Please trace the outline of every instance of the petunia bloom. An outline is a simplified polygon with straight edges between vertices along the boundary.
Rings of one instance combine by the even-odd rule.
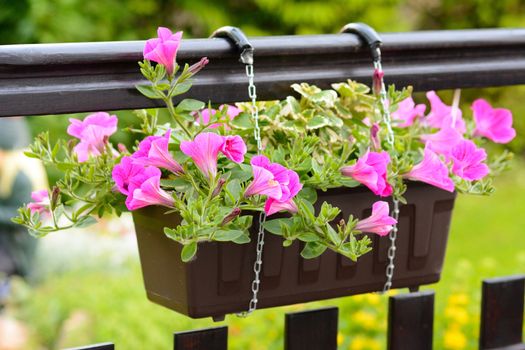
[[[373,204],[372,209],[372,213],[370,217],[360,220],[356,223],[355,229],[364,232],[375,233],[381,236],[385,236],[391,231],[393,227],[397,222],[394,218],[389,216],[389,206],[387,202],[382,201],[378,201]]]
[[[166,169],[175,174],[182,174],[184,171],[181,165],[176,161],[174,159],[168,150],[171,131],[169,128],[163,136],[149,136],[147,137],[139,143],[138,149],[131,157],[135,163],[145,166],[153,166]]]
[[[43,190],[39,190],[31,192],[31,198],[33,202],[27,204],[27,206],[30,210],[32,214],[36,213],[43,214],[50,214],[50,200],[48,190]]]
[[[267,215],[283,210],[288,210],[292,212],[297,212],[297,207],[293,200],[302,187],[297,173],[277,163],[271,163],[267,157],[260,155],[252,158],[251,163],[254,176],[254,179],[246,189],[245,196],[260,195],[266,195],[268,198],[265,204],[265,211]]]
[[[150,166],[149,169],[153,169],[149,177],[145,178],[143,182],[129,193],[126,203],[127,208],[132,211],[144,207],[152,205],[160,205],[170,207],[174,205],[174,200],[171,195],[162,189],[161,190],[160,183],[161,173],[159,169]]]
[[[497,143],[509,143],[516,135],[516,131],[512,127],[513,120],[511,110],[499,108],[494,108],[486,101],[482,99],[478,99],[473,102],[471,107],[476,125],[474,132],[474,136],[483,136]]]
[[[303,187],[300,182],[298,174],[294,171],[288,169],[288,173],[289,181],[287,186],[288,190],[283,192],[286,194],[282,196],[280,200],[270,197],[266,201],[264,209],[267,216],[271,215],[280,211],[287,211],[295,214],[298,210],[297,206],[293,199],[299,192]]]
[[[426,107],[424,104],[420,104],[416,105],[411,96],[399,102],[397,111],[392,113],[392,119],[400,123],[395,125],[398,127],[404,128],[412,125],[417,117],[423,117]]]
[[[211,179],[215,178],[217,171],[217,160],[219,152],[222,150],[224,142],[223,137],[214,133],[208,132],[201,133],[196,136],[193,141],[182,141],[180,147],[181,151],[192,158],[198,168],[207,176]]]
[[[109,136],[116,132],[118,120],[115,115],[110,115],[105,112],[98,112],[87,116],[84,120],[80,120],[73,118],[69,119],[71,124],[68,126],[67,133],[81,140],[74,148],[74,152],[76,153],[79,162],[84,162],[88,160],[90,156],[99,156],[104,152]]]
[[[425,148],[424,153],[424,157],[422,161],[413,167],[411,171],[404,175],[404,177],[412,180],[424,182],[447,191],[452,192],[454,191],[454,183],[450,178],[448,168],[441,160],[438,155],[428,148]]]
[[[367,151],[363,156],[358,159],[355,165],[343,167],[341,171],[344,176],[352,177],[352,178],[366,186],[375,194],[383,197],[390,196],[393,190],[391,186],[387,181],[387,166],[390,161],[390,157],[388,153],[384,151],[382,152],[373,152]]]
[[[132,157],[127,156],[122,158],[119,164],[115,165],[112,171],[112,178],[121,194],[128,195],[133,192],[133,190],[139,187],[147,179],[160,173],[160,170],[155,167],[136,164]]]
[[[462,111],[458,108],[454,109],[454,108],[443,103],[437,94],[433,91],[429,91],[426,95],[429,101],[431,106],[431,110],[425,119],[425,122],[432,127],[437,128],[442,128],[446,126],[450,126],[454,128],[462,134],[466,133],[466,128],[464,120],[462,118]],[[454,122],[454,117],[453,113],[455,113],[455,122]]]
[[[489,167],[482,162],[487,159],[487,154],[483,148],[479,148],[470,140],[463,140],[454,147],[451,152],[451,158],[453,162],[453,166],[452,170],[454,174],[466,180],[470,181],[479,180],[486,176],[489,172]]]
[[[244,156],[247,151],[246,145],[243,139],[237,135],[232,136],[227,136],[223,137],[223,144],[221,148],[221,152],[229,159],[237,163],[241,163],[244,162]]]
[[[217,110],[208,108],[205,108],[195,114],[197,118],[196,120],[199,124],[206,125],[210,123],[211,117],[217,113]],[[230,105],[219,105],[219,110],[224,113],[225,112],[229,119],[232,120],[241,113],[240,109],[234,106]],[[214,123],[208,127],[214,129],[219,127],[222,123]]]
[[[145,59],[156,62],[164,66],[170,76],[173,72],[177,52],[179,48],[182,36],[182,31],[173,34],[169,28],[159,27],[157,31],[158,38],[148,39],[143,50],[143,55]]]
[[[460,142],[463,140],[463,136],[455,129],[449,126],[445,126],[440,130],[433,134],[429,134],[421,135],[421,139],[425,142],[427,148],[438,154],[445,156],[445,159],[449,159],[452,148],[456,146]]]

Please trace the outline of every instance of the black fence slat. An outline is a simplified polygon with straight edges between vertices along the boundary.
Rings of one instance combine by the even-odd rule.
[[[222,327],[218,327],[206,329],[183,332],[174,333],[174,350],[227,350],[228,329],[227,325]]]
[[[327,308],[295,313],[288,313],[285,317],[285,350],[333,350],[337,349],[338,315],[338,307]]]
[[[509,349],[524,349],[522,330],[523,332],[525,285],[525,275],[489,279],[484,280],[482,284],[481,318],[480,327],[480,336],[479,341],[481,350],[502,348]]]
[[[113,343],[101,343],[99,344],[95,344],[86,346],[71,348],[65,349],[68,350],[115,350],[115,347]]]
[[[390,297],[389,302],[388,329],[387,350],[432,350],[433,332],[434,304],[434,291],[422,291],[422,292],[403,294]]]

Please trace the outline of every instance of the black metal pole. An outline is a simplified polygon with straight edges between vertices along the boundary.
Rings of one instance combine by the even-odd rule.
[[[134,85],[143,81],[136,62],[142,59],[143,41],[129,42],[75,43],[67,44],[12,45],[0,46],[0,116],[48,114],[101,110],[131,109],[156,106],[154,102],[142,96],[134,89]],[[398,86],[412,85],[417,90],[497,86],[525,84],[525,29],[435,31],[381,34],[384,68],[388,83],[394,83]],[[282,98],[292,93],[289,87],[294,82],[310,82],[326,89],[331,83],[344,81],[349,78],[368,83],[372,75],[368,49],[362,47],[357,37],[350,34],[258,37],[250,38],[256,53],[258,81],[258,94],[261,100]],[[192,63],[206,55],[211,63],[200,72],[191,91],[184,96],[217,103],[225,103],[246,100],[244,68],[238,64],[238,54],[227,40],[221,38],[184,40],[178,55],[178,61]]]

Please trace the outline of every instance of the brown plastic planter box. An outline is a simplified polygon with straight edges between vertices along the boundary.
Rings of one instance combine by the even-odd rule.
[[[212,242],[199,244],[196,260],[184,264],[180,258],[181,245],[163,235],[163,226],[176,226],[180,220],[177,215],[162,215],[164,208],[148,207],[133,213],[144,280],[148,298],[154,302],[194,318],[213,316],[216,320],[227,314],[246,310],[251,296],[251,286],[255,256],[255,233],[251,243],[242,245]],[[389,238],[372,235],[373,251],[360,258],[356,263],[328,250],[318,258],[306,260],[300,256],[301,242],[296,242],[291,246],[283,249],[281,237],[266,233],[258,308],[266,308],[383,290]],[[408,287],[413,288],[438,281],[443,265],[452,211],[456,195],[422,183],[410,183],[406,196],[408,205],[401,205],[393,287],[397,288]],[[351,214],[360,218],[370,215],[372,204],[379,199],[364,187],[335,189],[319,193],[318,204],[327,201],[343,210],[343,218]]]

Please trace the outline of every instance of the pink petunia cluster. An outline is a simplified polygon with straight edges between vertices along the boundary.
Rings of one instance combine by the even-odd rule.
[[[174,203],[173,197],[160,187],[161,172],[160,168],[165,169],[176,175],[184,175],[184,169],[172,156],[168,149],[171,132],[169,129],[163,136],[149,136],[140,142],[137,151],[130,156],[123,157],[121,162],[114,167],[112,175],[118,190],[127,197],[126,204],[129,210],[135,210],[150,205],[160,205],[171,207]],[[247,149],[245,144],[240,136],[223,136],[212,133],[201,133],[192,141],[185,141],[181,143],[181,151],[191,157],[199,169],[212,180],[217,175],[217,159],[220,151],[229,159],[238,163],[242,163]]]
[[[158,38],[148,39],[143,50],[143,55],[145,59],[156,62],[164,66],[169,75],[173,74],[176,57],[182,37],[183,32],[181,31],[173,34],[171,30],[160,26],[157,31]]]
[[[79,139],[81,141],[74,147],[74,151],[77,156],[79,162],[84,162],[88,160],[90,156],[97,157],[104,153],[109,137],[116,132],[118,120],[115,115],[110,115],[104,111],[88,115],[84,120],[80,120],[73,118],[69,119],[70,124],[67,130],[68,134]]]
[[[271,163],[269,159],[261,154],[252,158],[251,162],[254,179],[248,186],[245,191],[245,196],[262,195],[267,197],[264,209],[267,215],[271,215],[280,211],[285,210],[291,212],[297,212],[298,208],[293,199],[302,188],[302,184],[300,183],[298,174],[294,171],[287,168],[277,163]]]

